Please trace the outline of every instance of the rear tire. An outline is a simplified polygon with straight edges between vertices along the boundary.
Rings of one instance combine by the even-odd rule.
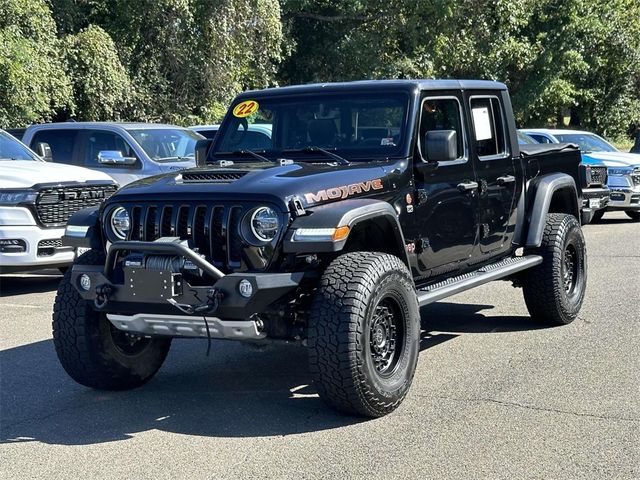
[[[116,329],[107,318],[105,314],[96,312],[88,301],[83,300],[71,282],[71,268],[65,274],[59,286],[54,306],[52,327],[55,347],[58,358],[66,372],[77,382],[88,387],[105,390],[123,390],[135,388],[143,384],[153,377],[164,361],[170,348],[171,339],[153,338],[145,338],[128,335]],[[77,264],[90,265],[104,264],[104,254],[91,250],[75,260]]]
[[[634,221],[640,221],[640,211],[636,210],[626,210],[625,213],[628,217]]]
[[[571,323],[576,317],[581,307],[585,295],[587,276],[586,249],[584,237],[578,221],[574,216],[565,214],[548,213],[541,246],[526,253],[543,256],[543,263],[524,272],[523,279],[523,289],[524,297],[529,313],[534,319],[557,325],[565,325]]]
[[[353,252],[340,255],[325,270],[311,308],[309,331],[309,363],[320,397],[333,408],[346,413],[371,417],[380,417],[393,411],[404,399],[412,382],[419,354],[420,320],[417,298],[410,272],[400,259],[389,254],[366,252]]]

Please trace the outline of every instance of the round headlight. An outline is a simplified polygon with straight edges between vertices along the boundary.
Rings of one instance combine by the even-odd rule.
[[[123,240],[126,239],[129,232],[131,226],[130,217],[127,211],[124,207],[117,207],[112,213],[110,222],[112,231],[116,237]]]
[[[256,209],[251,216],[250,223],[251,230],[253,234],[260,241],[268,242],[274,239],[277,233],[279,226],[279,219],[276,211],[269,207],[261,207]]]

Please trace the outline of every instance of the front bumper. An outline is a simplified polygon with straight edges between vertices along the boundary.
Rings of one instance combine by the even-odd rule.
[[[594,211],[594,212],[607,207],[610,201],[610,192],[609,188],[604,187],[602,188],[586,188],[582,190],[583,196],[583,208],[588,208]]]
[[[633,188],[611,188],[610,201],[607,210],[640,210],[640,187]]]
[[[234,273],[225,275],[184,245],[176,242],[128,242],[115,242],[110,246],[105,265],[73,265],[71,282],[83,298],[93,302],[96,310],[111,314],[146,314],[173,315],[186,314],[195,318],[212,315],[225,320],[246,320],[255,314],[263,312],[274,302],[298,287],[303,280],[304,272],[277,273]],[[167,270],[148,269],[140,265],[124,265],[122,273],[114,272],[114,264],[119,251],[153,252],[182,257],[191,261],[214,279],[209,286],[191,285],[181,273]],[[245,284],[244,295],[240,293],[240,282]],[[251,286],[248,293],[246,287],[247,281]]]
[[[75,255],[73,247],[63,247],[60,239],[64,233],[64,228],[43,229],[38,226],[0,226],[0,240],[17,240],[22,248],[17,248],[12,251],[0,251],[0,268],[4,271],[15,271],[54,267],[68,266],[73,262]]]

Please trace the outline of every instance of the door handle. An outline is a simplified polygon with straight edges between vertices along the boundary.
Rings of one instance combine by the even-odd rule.
[[[501,176],[497,178],[497,184],[501,186],[506,184],[515,182],[515,176],[511,175],[504,175],[506,176]]]
[[[478,188],[479,186],[478,182],[472,181],[468,181],[470,182],[464,182],[460,183],[457,185],[457,189],[462,193],[464,193]]]

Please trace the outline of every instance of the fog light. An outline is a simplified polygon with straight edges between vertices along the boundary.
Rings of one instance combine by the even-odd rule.
[[[85,291],[89,291],[91,287],[91,282],[90,277],[86,274],[82,274],[79,279],[79,283],[81,288]]]
[[[243,297],[248,298],[252,295],[253,291],[253,289],[252,285],[248,280],[244,279],[239,282],[238,288],[239,292]]]

